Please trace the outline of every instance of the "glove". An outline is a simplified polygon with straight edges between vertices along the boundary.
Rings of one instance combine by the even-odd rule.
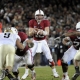
[[[72,41],[70,41],[65,44],[68,46],[69,46],[73,45]]]
[[[23,42],[24,47],[28,46],[28,48],[32,48],[34,46],[34,42],[33,44],[32,40],[27,40]]]
[[[27,43],[27,45],[30,49],[31,48],[35,45],[34,44],[32,41],[31,43]]]
[[[25,48],[24,48],[23,52],[26,52],[28,49],[33,47],[34,45],[34,43],[33,42],[25,44],[27,43],[25,41],[24,44]]]

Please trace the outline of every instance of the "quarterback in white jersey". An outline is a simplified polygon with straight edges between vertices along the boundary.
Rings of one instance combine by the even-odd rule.
[[[8,77],[10,80],[16,80],[16,79],[14,79],[14,77],[8,72],[12,70],[13,64],[14,63],[15,46],[16,46],[21,49],[23,50],[24,48],[23,44],[20,42],[20,37],[17,34],[13,34],[11,30],[8,30],[8,32],[0,33],[0,71],[2,70],[4,75],[4,74],[9,77]],[[0,76],[0,79],[3,79],[3,76]],[[3,69],[5,69],[3,70]],[[6,72],[4,73],[4,72]],[[7,75],[6,75],[7,74]]]

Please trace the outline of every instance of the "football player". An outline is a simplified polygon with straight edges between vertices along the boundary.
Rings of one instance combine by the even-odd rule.
[[[33,58],[36,53],[40,53],[43,52],[43,53],[49,61],[49,64],[52,69],[53,76],[56,78],[60,77],[59,76],[56,70],[54,61],[53,61],[51,53],[49,47],[47,43],[47,38],[49,35],[49,30],[50,24],[49,20],[44,19],[44,12],[41,10],[37,10],[35,13],[35,19],[30,20],[29,23],[29,36],[33,36],[33,41],[34,45],[32,49],[31,47],[32,52],[32,56]],[[35,75],[34,78],[33,80],[35,80]]]
[[[63,75],[62,80],[70,80],[68,74],[67,70],[68,72],[68,62],[74,58],[77,53],[77,51],[78,51],[80,46],[79,42],[80,40],[78,36],[76,35],[80,35],[79,32],[71,30],[69,30],[69,32],[65,35],[68,36],[63,39],[63,44],[70,47],[69,48],[66,52],[65,51],[63,56],[62,59],[62,65]],[[77,24],[76,26],[76,31],[77,29]]]
[[[63,74],[62,80],[70,80],[68,74],[68,62],[72,60],[74,57],[77,51],[74,47],[72,43],[72,41],[75,41],[76,37],[77,36],[71,36],[63,38],[63,41],[62,42],[64,45],[69,47],[64,53],[62,57],[62,62],[61,60]],[[73,30],[69,30],[68,32],[73,32]]]
[[[21,41],[24,45],[26,41],[27,45],[25,49],[26,50],[21,50],[18,48],[17,48],[15,56],[15,60],[14,58],[15,62],[14,60],[13,70],[13,74],[14,74],[16,78],[19,78],[18,74],[19,74],[18,70],[19,66],[22,66],[20,65],[22,61],[26,63],[26,68],[27,66],[28,64],[28,66],[34,64],[31,62],[33,62],[31,57],[31,53],[29,48],[33,47],[33,45],[32,40],[28,40],[26,33],[22,32],[18,32],[19,37],[20,35]],[[27,73],[26,73],[28,77],[28,68],[27,70]],[[22,79],[24,79],[23,76]]]
[[[18,80],[14,78],[10,73],[10,72],[12,69],[14,61],[15,50],[15,46],[17,46],[19,49],[24,50],[25,49],[25,45],[24,47],[20,40],[20,38],[17,34],[13,34],[13,32],[11,28],[7,28],[4,33],[0,33],[0,71],[2,71],[2,75],[1,73],[0,78],[1,80],[6,76],[11,80]],[[16,30],[16,29],[15,28],[15,30]]]
[[[20,80],[20,77],[19,77],[19,70],[18,70],[19,66],[21,66],[21,63],[23,62],[26,63],[26,69],[25,69],[26,72],[25,72],[26,76],[24,74],[21,79],[23,80],[23,79],[26,79],[26,78],[29,75],[29,72],[28,71],[29,71],[29,69],[32,70],[32,69],[34,70],[33,67],[34,64],[33,64],[33,60],[31,56],[31,51],[30,50],[31,47],[33,47],[34,44],[33,44],[32,39],[30,40],[28,38],[27,34],[21,31],[19,31],[15,33],[15,31],[14,32],[15,35],[17,33],[20,36],[21,41],[24,45],[26,45],[25,43],[27,43],[27,46],[26,46],[25,50],[20,50],[19,48],[16,49],[16,54],[15,54],[15,61],[14,61],[14,65],[13,65],[13,73],[17,79]],[[18,31],[20,28],[19,27],[18,24],[14,25],[13,30],[14,30],[15,27]],[[28,69],[28,68],[30,68]],[[32,67],[31,67],[32,66]]]
[[[79,38],[80,34],[80,22],[78,22],[76,26],[76,29],[78,33],[76,33],[77,36],[78,34],[77,39],[75,42],[76,45],[74,46],[78,46],[77,49],[79,49],[75,56],[73,60],[74,60],[75,72],[76,73],[72,76],[72,80],[76,80],[77,78],[80,74],[79,67],[80,55],[80,48],[79,50],[80,46],[80,36]]]

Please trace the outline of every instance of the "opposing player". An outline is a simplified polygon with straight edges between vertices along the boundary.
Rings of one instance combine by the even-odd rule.
[[[18,32],[19,37],[20,35],[21,41],[24,45],[26,41],[26,44],[27,42],[26,49],[25,50],[21,50],[18,48],[17,48],[15,56],[15,59],[13,67],[13,73],[15,76],[15,77],[19,79],[19,75],[18,77],[19,73],[18,68],[22,65],[20,65],[22,61],[26,63],[26,65],[27,69],[26,68],[27,73],[26,73],[28,77],[28,67],[27,66],[32,65],[33,64],[31,56],[31,53],[29,48],[33,47],[33,43],[31,39],[30,41],[27,37],[27,34],[23,32]],[[24,79],[24,77],[21,78]],[[28,44],[29,44],[29,45],[28,46]]]
[[[70,37],[65,37],[63,40],[63,44],[70,47],[69,48],[66,52],[65,51],[63,56],[62,59],[62,65],[63,75],[62,80],[70,80],[68,74],[67,70],[68,72],[68,62],[74,58],[77,53],[77,49],[78,51],[79,49],[80,44],[79,43],[80,39],[78,38],[79,32],[71,30],[70,29],[69,33],[68,33],[65,35]],[[77,29],[77,24],[76,26],[76,31]]]
[[[0,33],[0,71],[2,71],[2,75],[1,73],[0,78],[1,80],[6,76],[11,80],[18,80],[14,78],[10,73],[10,72],[12,69],[14,61],[15,47],[16,45],[19,49],[24,50],[25,48],[21,42],[20,41],[20,37],[16,34],[11,33],[14,32],[10,29],[12,28],[7,28],[9,29],[6,29],[4,33]]]
[[[76,37],[77,36],[69,36],[71,37],[67,37],[63,38],[63,41],[62,42],[64,45],[69,47],[64,53],[62,59],[61,64],[62,62],[62,67],[63,75],[62,80],[70,80],[68,74],[68,62],[72,60],[74,57],[77,51],[74,47],[72,43],[72,41],[75,41]],[[73,32],[73,30],[69,30],[68,32]]]
[[[78,49],[79,49],[75,56],[73,60],[74,60],[75,72],[76,73],[72,76],[72,80],[76,80],[77,78],[80,74],[79,67],[80,55],[80,48],[79,50],[80,46],[80,36],[79,38],[80,34],[80,22],[78,22],[76,26],[76,30],[78,31],[78,37],[77,35],[78,41],[75,42],[76,45],[78,45]]]
[[[54,61],[53,61],[51,53],[49,47],[47,43],[47,39],[46,39],[49,35],[49,30],[50,24],[49,20],[45,20],[44,17],[44,12],[41,10],[37,10],[35,13],[35,19],[30,20],[29,23],[29,36],[33,36],[34,41],[33,39],[34,45],[32,49],[31,47],[32,53],[33,58],[36,53],[40,53],[43,52],[43,53],[49,61],[49,64],[52,69],[53,75],[55,78],[58,78],[59,76],[57,72],[56,73],[55,65]],[[33,80],[35,80],[34,78]]]

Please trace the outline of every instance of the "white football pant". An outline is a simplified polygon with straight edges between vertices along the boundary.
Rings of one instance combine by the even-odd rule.
[[[31,48],[32,52],[32,54],[33,58],[36,53],[40,53],[43,52],[43,53],[50,62],[52,62],[53,61],[51,53],[49,47],[47,43],[47,42],[46,38],[45,40],[41,40],[39,41],[33,40],[34,46]]]
[[[23,65],[23,63],[27,65],[32,65],[33,64],[33,60],[32,55],[30,51],[31,50],[28,50],[26,55],[24,56],[19,56],[15,54],[15,58],[13,68],[13,72],[16,72],[21,65]]]
[[[62,60],[66,63],[67,61],[67,63],[72,60],[77,52],[77,51],[73,46],[73,45],[65,52],[64,53],[64,54],[62,58]]]

